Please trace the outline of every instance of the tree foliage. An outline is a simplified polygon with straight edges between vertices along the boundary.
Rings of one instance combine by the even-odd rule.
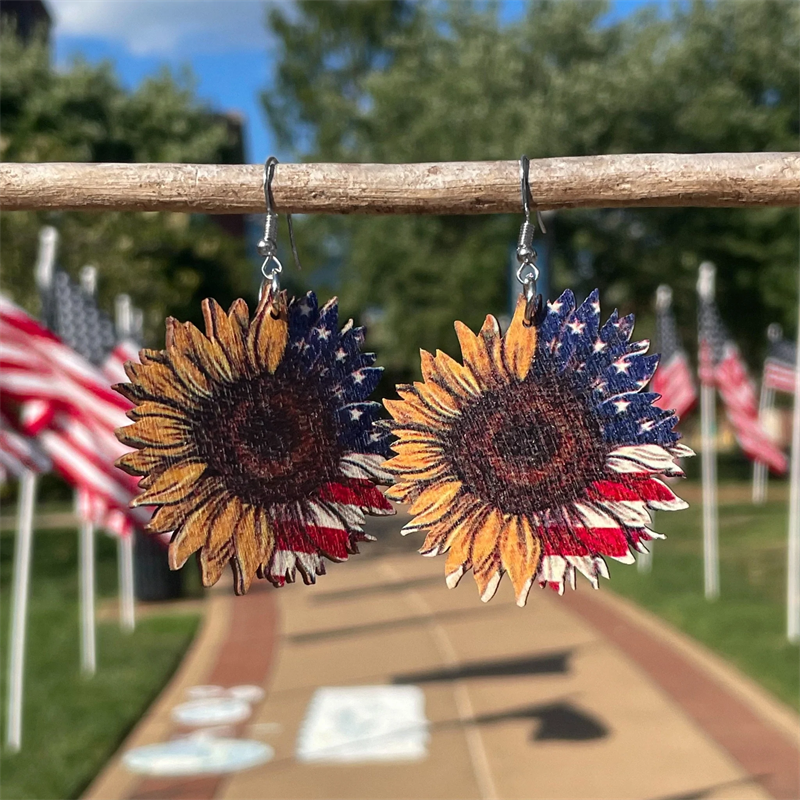
[[[146,80],[133,93],[122,88],[110,64],[91,65],[78,60],[65,70],[55,70],[43,41],[21,42],[12,31],[2,31],[2,69],[0,73],[0,154],[4,161],[37,162],[57,161],[110,162],[225,162],[231,157],[232,144],[227,123],[197,102],[188,76],[178,81],[165,71]],[[163,337],[163,318],[169,313],[199,322],[201,297],[214,296],[223,302],[252,289],[252,270],[241,243],[226,233],[209,218],[167,213],[4,212],[0,218],[0,253],[2,257],[2,290],[36,313],[38,306],[33,273],[40,226],[53,223],[60,231],[59,264],[73,274],[85,264],[98,266],[100,304],[111,309],[113,296],[126,291],[146,313],[146,330],[156,343]]]
[[[271,9],[267,22],[279,45],[274,87],[264,95],[266,111],[283,145],[301,159],[394,162],[500,159],[634,152],[689,152],[795,150],[798,142],[798,80],[800,5],[789,0],[737,0],[676,4],[665,18],[652,9],[612,22],[602,0],[532,0],[518,19],[504,19],[506,6],[491,3],[307,2]],[[582,294],[599,285],[605,302],[642,315],[646,332],[656,285],[665,281],[675,289],[676,310],[688,344],[693,340],[697,265],[708,258],[718,264],[718,298],[722,313],[751,357],[761,351],[766,324],[778,320],[791,331],[797,304],[798,218],[795,209],[685,209],[578,210],[559,212],[553,221],[555,249],[551,295],[570,285]],[[451,320],[459,318],[476,327],[486,312],[505,312],[508,298],[508,260],[520,220],[519,216],[306,219],[300,235],[306,261],[319,267],[318,281],[328,280],[351,311],[371,310],[382,360],[401,374],[416,370],[418,347],[456,350]]]

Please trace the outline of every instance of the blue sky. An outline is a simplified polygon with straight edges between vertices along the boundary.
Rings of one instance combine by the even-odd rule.
[[[131,88],[165,64],[177,71],[187,64],[195,74],[199,96],[217,110],[239,111],[246,118],[246,155],[249,162],[261,162],[268,154],[285,155],[277,151],[260,107],[259,94],[269,85],[272,72],[273,48],[264,26],[266,4],[261,0],[45,0],[54,18],[54,39],[56,63],[62,67],[77,55],[93,62],[108,58],[114,62],[122,83]],[[611,18],[626,16],[649,0],[615,0]],[[502,17],[510,21],[524,10],[523,0],[505,0]],[[661,6],[667,0],[654,0]]]

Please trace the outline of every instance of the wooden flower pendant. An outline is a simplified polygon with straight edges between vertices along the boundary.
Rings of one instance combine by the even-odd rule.
[[[137,405],[128,413],[134,424],[117,430],[119,440],[137,449],[118,460],[118,467],[142,478],[134,505],[158,506],[148,527],[153,532],[172,532],[168,562],[176,570],[197,550],[204,586],[214,585],[228,562],[232,564],[236,594],[246,592],[256,574],[280,586],[299,571],[307,584],[325,572],[323,557],[339,562],[358,552],[357,542],[373,538],[362,532],[366,514],[383,515],[395,513],[376,485],[392,480],[381,468],[388,451],[389,434],[372,426],[380,404],[366,401],[381,376],[373,355],[362,353],[363,329],[353,327],[350,320],[340,332],[336,299],[319,309],[313,292],[288,304],[285,292],[259,305],[251,321],[246,303],[237,299],[227,315],[214,300],[203,301],[206,335],[191,324],[168,319],[165,351],[141,351],[141,364],[128,363],[125,368],[131,382],[114,387]]]
[[[484,602],[492,598],[503,574],[508,571],[519,605],[524,605],[534,580],[562,592],[567,581],[574,587],[577,569],[597,588],[599,576],[608,577],[604,555],[625,563],[633,562],[632,549],[647,552],[644,543],[659,535],[652,531],[648,509],[678,509],[686,506],[657,476],[683,474],[673,459],[692,452],[677,442],[676,415],[651,405],[658,395],[640,392],[655,372],[659,356],[645,356],[649,342],[629,343],[634,317],[619,318],[616,311],[601,328],[596,290],[578,309],[569,290],[551,305],[539,328],[524,324],[525,300],[521,298],[508,331],[502,337],[496,319],[489,315],[477,337],[463,323],[455,322],[463,358],[463,366],[442,352],[422,354],[423,383],[396,387],[402,400],[384,402],[395,421],[390,426],[399,439],[392,446],[397,455],[384,465],[399,481],[386,493],[390,498],[411,504],[412,521],[403,532],[428,531],[421,553],[428,555],[447,553],[446,580],[451,589],[471,568]]]

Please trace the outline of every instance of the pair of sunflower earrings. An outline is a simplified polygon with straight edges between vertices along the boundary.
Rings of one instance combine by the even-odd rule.
[[[156,506],[148,530],[170,534],[169,567],[178,569],[197,552],[204,586],[214,585],[230,562],[236,595],[245,593],[256,576],[280,586],[300,574],[307,584],[326,572],[325,560],[343,562],[372,536],[364,532],[365,516],[395,514],[391,500],[411,505],[404,534],[426,531],[422,555],[446,554],[446,583],[452,589],[471,568],[484,602],[492,598],[504,573],[508,573],[519,606],[524,605],[534,581],[562,592],[580,571],[595,587],[608,572],[604,556],[629,564],[655,538],[649,510],[676,510],[686,506],[661,479],[683,474],[675,460],[693,453],[678,442],[675,413],[655,407],[656,394],[642,392],[657,368],[658,356],[646,356],[648,341],[630,342],[635,319],[614,314],[601,326],[597,290],[577,307],[571,290],[545,306],[537,295],[527,158],[522,157],[522,192],[525,215],[518,250],[523,291],[505,335],[490,314],[477,334],[455,321],[463,361],[421,350],[422,381],[396,387],[400,399],[383,401],[393,420],[382,421],[380,404],[368,401],[382,374],[374,355],[362,352],[365,331],[349,321],[340,329],[336,298],[320,307],[313,292],[290,300],[280,289],[271,183],[276,159],[265,164],[266,231],[258,250],[264,255],[262,294],[251,319],[246,302],[239,298],[226,313],[212,298],[203,302],[205,334],[191,324],[167,319],[165,350],[141,350],[140,362],[125,365],[130,382],[114,387],[135,405],[127,414],[134,422],[116,433],[133,450],[118,461],[119,468],[142,478],[135,506]]]

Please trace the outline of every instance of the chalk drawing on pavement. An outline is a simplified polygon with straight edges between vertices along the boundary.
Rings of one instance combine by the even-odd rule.
[[[225,738],[201,734],[195,735],[161,743],[148,745],[132,749],[123,755],[123,763],[126,768],[136,773],[162,777],[177,777],[193,775],[228,773],[244,770],[270,761],[274,755],[274,750],[267,744],[253,740]]]
[[[300,730],[296,745],[296,758],[303,762],[344,762],[348,763],[423,759],[426,755],[429,736],[424,694],[418,686],[408,685],[386,686],[351,686],[319,688],[312,697]]]

